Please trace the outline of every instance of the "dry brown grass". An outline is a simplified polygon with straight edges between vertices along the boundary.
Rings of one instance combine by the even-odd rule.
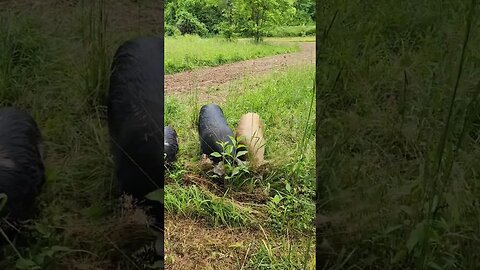
[[[167,215],[165,221],[165,242],[166,262],[165,269],[173,270],[196,269],[240,269],[245,266],[251,254],[255,253],[256,247],[256,242],[264,238],[263,233],[259,230],[244,229],[236,228],[213,228],[204,221],[184,218],[176,216]]]

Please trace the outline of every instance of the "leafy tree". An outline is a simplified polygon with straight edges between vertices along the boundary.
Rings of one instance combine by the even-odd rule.
[[[296,0],[294,4],[294,6],[296,10],[296,14],[295,18],[297,23],[306,23],[310,22],[315,21],[315,13],[316,1],[314,0]]]
[[[176,14],[177,18],[176,26],[181,33],[182,35],[187,34],[198,34],[199,36],[203,36],[207,35],[208,31],[208,30],[204,24],[197,19],[197,18],[187,11],[183,10],[181,10],[177,15]]]
[[[295,11],[292,5],[293,4],[292,0],[236,0],[235,5],[235,14],[234,16],[239,25],[243,25],[243,27],[239,30],[253,37],[256,42],[260,42],[266,34],[268,29],[273,26],[282,24],[282,15],[293,12]]]
[[[222,34],[228,41],[238,34],[254,38],[257,43],[274,27],[283,26],[292,26],[310,24],[315,17],[315,0],[165,0],[165,28],[168,35],[173,35],[179,32],[182,34],[198,34],[202,36],[210,34]]]
[[[220,7],[222,10],[222,18],[223,20],[218,24],[217,28],[222,35],[228,40],[230,41],[235,35],[237,25],[236,24],[234,20],[234,4],[233,0],[223,0],[220,5]]]

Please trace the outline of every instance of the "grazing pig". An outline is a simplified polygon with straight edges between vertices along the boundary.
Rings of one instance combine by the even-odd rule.
[[[121,191],[135,198],[150,208],[149,214],[154,215],[156,222],[155,227],[163,228],[164,207],[162,203],[145,199],[145,195],[164,186],[164,165],[163,146],[161,142],[163,138],[164,100],[163,90],[164,58],[164,52],[163,38],[157,37],[142,37],[125,42],[119,47],[114,56],[107,103],[108,111],[108,124],[111,141],[115,167],[115,177]]]
[[[229,136],[234,136],[232,131],[229,127],[223,113],[222,109],[218,105],[214,104],[203,105],[200,111],[199,116],[198,130],[200,139],[200,145],[202,154],[206,154],[208,156],[214,152],[222,153],[222,147],[216,142],[221,141],[226,142],[230,144],[232,143]],[[217,158],[210,158],[217,163],[220,160]]]
[[[173,163],[176,159],[176,155],[178,151],[178,141],[176,131],[172,128],[168,126],[164,126],[164,151],[166,155],[166,163],[169,164]]]
[[[242,116],[236,129],[236,137],[240,137],[240,143],[246,146],[248,151],[248,155],[253,166],[259,166],[264,163],[264,158],[265,146],[266,142],[264,138],[264,126],[261,120],[259,115],[255,113],[248,113]]]
[[[45,181],[45,172],[41,149],[42,140],[40,132],[34,120],[28,113],[13,107],[4,107],[0,109],[0,193],[7,195],[7,202],[5,206],[2,210],[2,214],[6,214],[13,220],[24,220],[32,217],[32,213],[35,208],[34,204],[35,198],[39,193]]]

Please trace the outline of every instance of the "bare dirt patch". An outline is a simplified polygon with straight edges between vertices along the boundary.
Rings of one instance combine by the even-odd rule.
[[[315,61],[315,42],[303,42],[298,44],[300,45],[300,51],[294,53],[284,54],[268,57],[244,61],[213,67],[204,68],[178,73],[165,76],[165,95],[182,95],[187,94],[194,90],[206,90],[208,88],[220,88],[229,82],[235,80],[248,76],[255,76],[262,75],[275,70],[281,70],[292,66],[306,64],[313,64]],[[211,99],[213,93],[205,93],[205,91],[198,92],[198,94],[201,101],[206,94]]]

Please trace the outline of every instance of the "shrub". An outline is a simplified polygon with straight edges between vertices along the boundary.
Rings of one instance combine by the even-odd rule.
[[[206,26],[190,13],[186,11],[182,11],[177,14],[177,19],[176,26],[181,33],[182,35],[187,34],[196,34],[200,36],[206,36],[208,33]]]
[[[181,33],[178,28],[174,25],[172,25],[166,24],[165,27],[165,35],[168,36],[176,36],[181,34]]]

